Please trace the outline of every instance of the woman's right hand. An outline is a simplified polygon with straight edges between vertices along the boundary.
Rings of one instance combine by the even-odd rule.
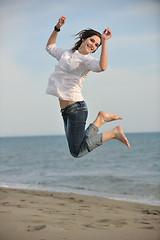
[[[59,30],[64,24],[66,20],[66,16],[61,16],[63,17],[59,18],[59,20],[56,26]]]

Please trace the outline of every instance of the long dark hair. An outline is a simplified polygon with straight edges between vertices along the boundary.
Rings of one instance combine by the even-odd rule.
[[[78,50],[78,49],[81,45],[82,43],[82,39],[86,40],[88,37],[92,37],[93,35],[97,35],[101,40],[101,34],[98,32],[94,30],[89,28],[90,29],[85,29],[81,31],[75,35],[73,36],[79,36],[75,38],[78,39],[79,37],[79,41],[77,41],[72,49],[73,51]],[[100,44],[101,46],[101,43]]]

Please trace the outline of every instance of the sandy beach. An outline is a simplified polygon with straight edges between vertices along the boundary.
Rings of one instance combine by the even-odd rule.
[[[0,188],[0,240],[81,240],[140,240],[160,240],[160,207],[134,203],[118,201],[104,198],[66,193],[60,193],[41,191],[11,189],[5,188]]]

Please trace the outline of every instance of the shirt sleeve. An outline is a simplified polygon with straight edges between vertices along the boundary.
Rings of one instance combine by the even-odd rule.
[[[90,71],[97,72],[102,72],[101,68],[100,67],[100,60],[99,59],[95,59],[89,55],[88,55],[84,58],[84,62],[83,60],[86,69]]]
[[[46,51],[51,55],[57,59],[59,61],[61,57],[65,50],[60,48],[55,45],[57,44],[50,44],[52,45],[48,45],[46,48]]]

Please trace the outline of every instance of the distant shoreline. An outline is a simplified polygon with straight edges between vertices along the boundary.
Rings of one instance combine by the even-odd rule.
[[[19,138],[23,137],[21,138],[30,137],[65,137],[65,134],[57,134],[53,135],[55,134],[47,135],[47,134],[45,135],[19,135],[15,136],[17,135],[11,136],[0,136],[0,138]],[[158,133],[160,134],[160,131],[152,131],[150,132],[125,132],[125,134],[151,134],[149,133],[153,134]]]

